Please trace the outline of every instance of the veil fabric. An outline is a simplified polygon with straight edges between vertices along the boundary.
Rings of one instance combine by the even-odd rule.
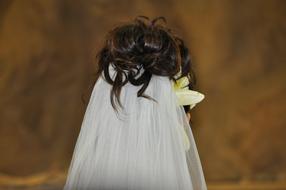
[[[125,108],[116,113],[111,105],[110,98],[110,91],[112,86],[106,82],[102,74],[96,82],[93,89],[83,120],[80,133],[78,137],[69,169],[64,190],[178,190],[205,190],[207,189],[199,157],[193,135],[185,112],[183,106],[178,106],[178,99],[172,87],[171,81],[166,77],[153,75],[147,88],[144,94],[152,97],[155,101],[141,97],[137,97],[137,91],[141,88],[128,83],[122,87],[120,98],[122,105]],[[187,147],[185,139],[188,138],[188,142]]]

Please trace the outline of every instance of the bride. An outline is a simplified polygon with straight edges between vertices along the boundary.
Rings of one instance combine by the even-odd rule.
[[[86,110],[69,169],[65,186],[65,190],[153,190],[203,190],[207,189],[199,157],[192,132],[187,113],[199,102],[204,99],[204,94],[191,90],[195,82],[195,76],[192,70],[190,56],[188,50],[181,39],[165,26],[158,23],[159,19],[165,21],[164,17],[159,17],[150,21],[147,17],[139,16],[132,22],[117,27],[108,33],[105,44],[98,56],[98,79],[95,84]]]

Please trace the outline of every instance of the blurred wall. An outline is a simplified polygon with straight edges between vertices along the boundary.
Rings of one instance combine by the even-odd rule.
[[[284,115],[286,111],[286,59],[285,55],[286,31],[286,1],[276,0],[229,1],[225,0],[212,1],[202,0],[158,0],[154,1],[148,0],[121,1],[87,0],[83,1],[67,0],[0,0],[0,174],[15,176],[29,175],[57,168],[64,170],[69,164],[86,105],[82,101],[81,96],[87,91],[95,67],[94,55],[103,42],[104,34],[116,24],[131,20],[138,15],[145,15],[150,17],[165,16],[169,26],[185,39],[192,52],[198,79],[198,89],[206,95],[205,100],[193,110],[193,129],[206,177],[208,182],[229,181],[286,181],[286,154],[284,150],[286,145],[286,119]]]

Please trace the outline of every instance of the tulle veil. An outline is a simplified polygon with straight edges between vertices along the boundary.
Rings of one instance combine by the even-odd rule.
[[[191,129],[185,112],[183,106],[178,106],[177,99],[170,80],[166,77],[153,75],[145,93],[157,101],[150,100],[143,97],[137,97],[137,91],[141,88],[128,83],[122,88],[120,99],[124,108],[117,113],[112,107],[110,101],[110,91],[112,86],[106,82],[102,74],[95,83],[83,120],[80,133],[78,137],[69,169],[64,190],[88,190],[92,189],[99,190],[205,190],[207,189],[199,156]],[[181,130],[185,130],[190,145],[187,150],[184,144],[184,136]]]

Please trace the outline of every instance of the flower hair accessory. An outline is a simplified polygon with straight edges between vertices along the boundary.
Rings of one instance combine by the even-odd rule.
[[[173,82],[173,89],[175,92],[177,96],[178,100],[178,104],[181,105],[185,106],[186,105],[190,105],[190,109],[192,109],[198,103],[202,101],[205,97],[205,95],[197,91],[191,90],[188,87],[189,81],[187,77],[186,76],[179,79],[175,82]]]
[[[179,79],[176,82],[172,81],[173,82],[172,87],[176,94],[178,102],[178,104],[183,106],[188,105],[190,105],[190,109],[191,109],[196,106],[195,105],[203,100],[205,96],[201,93],[197,91],[191,90],[188,89],[189,80],[187,77],[183,77]],[[183,142],[185,150],[186,151],[188,151],[190,148],[190,142],[185,130],[183,126],[182,126],[178,128],[179,133],[182,135]]]

